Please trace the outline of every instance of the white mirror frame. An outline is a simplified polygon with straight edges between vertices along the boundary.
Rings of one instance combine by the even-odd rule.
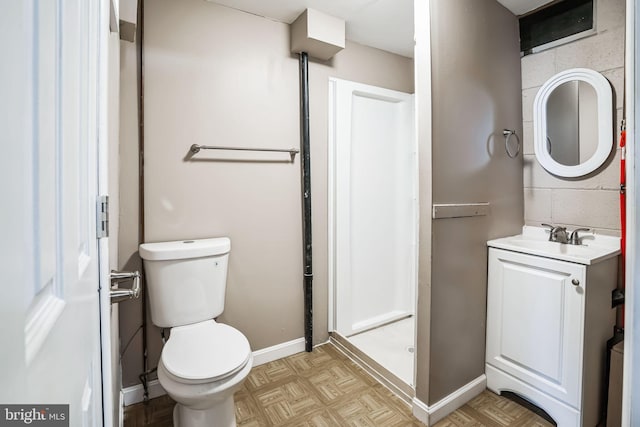
[[[598,169],[606,160],[610,154],[613,146],[613,124],[612,89],[607,79],[598,72],[583,68],[574,68],[559,73],[549,79],[540,89],[535,97],[533,114],[534,126],[534,149],[537,160],[547,171],[557,176],[566,177],[578,177],[586,175]],[[564,165],[553,159],[547,149],[546,137],[547,133],[547,119],[546,110],[547,102],[553,90],[564,83],[577,80],[582,81],[590,84],[595,90],[597,95],[598,129],[598,143],[596,151],[591,158],[581,164],[573,166]]]

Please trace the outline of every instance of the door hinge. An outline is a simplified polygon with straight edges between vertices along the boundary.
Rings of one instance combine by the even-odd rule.
[[[97,207],[96,236],[98,239],[110,236],[109,235],[109,195],[102,195],[97,197]]]

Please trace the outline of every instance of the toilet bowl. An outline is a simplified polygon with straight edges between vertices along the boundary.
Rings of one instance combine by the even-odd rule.
[[[173,413],[174,427],[236,427],[233,394],[241,385],[251,370],[253,359],[249,343],[245,336],[238,330],[212,320],[223,312],[230,241],[228,238],[208,239],[141,244],[139,251],[144,263],[151,309],[152,322],[159,327],[170,328],[170,335],[163,348],[158,365],[158,380],[170,397],[177,402]]]
[[[165,390],[177,403],[174,409],[174,426],[209,426],[232,427],[236,426],[233,396],[251,370],[252,364],[252,354],[247,340],[240,332],[229,326],[211,321],[173,328],[169,339],[164,346],[158,367],[158,379]]]

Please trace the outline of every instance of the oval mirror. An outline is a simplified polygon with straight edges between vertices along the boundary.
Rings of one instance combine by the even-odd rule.
[[[534,149],[537,160],[547,171],[555,175],[565,177],[578,177],[591,173],[603,164],[611,152],[613,145],[612,92],[610,84],[600,73],[587,69],[570,69],[557,74],[548,80],[537,93],[534,104]]]

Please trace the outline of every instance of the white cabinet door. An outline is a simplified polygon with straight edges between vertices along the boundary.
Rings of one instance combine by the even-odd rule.
[[[578,409],[580,401],[586,269],[583,265],[559,261],[491,248],[489,252],[487,334],[487,363]]]

